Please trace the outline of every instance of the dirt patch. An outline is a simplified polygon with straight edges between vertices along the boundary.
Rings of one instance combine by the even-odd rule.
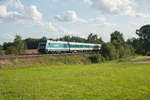
[[[150,63],[150,60],[144,60],[142,61],[135,61],[138,63]]]

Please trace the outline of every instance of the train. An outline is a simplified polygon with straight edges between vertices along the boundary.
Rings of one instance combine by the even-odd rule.
[[[55,53],[70,52],[88,52],[95,51],[99,51],[101,47],[101,44],[96,44],[86,43],[70,42],[61,41],[45,40],[40,40],[38,47],[38,51],[41,53],[48,53],[46,54],[51,53]]]

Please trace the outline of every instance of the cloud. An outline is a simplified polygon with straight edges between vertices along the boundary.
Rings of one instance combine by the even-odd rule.
[[[137,4],[134,0],[84,0],[85,3],[86,1],[86,3],[94,8],[95,8],[101,12],[107,14],[122,15],[126,15],[136,17],[146,17],[149,15],[142,13],[141,13],[134,11],[134,8],[136,8]]]
[[[106,18],[104,17],[95,17],[97,18],[93,18],[89,19],[89,21],[94,22],[106,22]]]
[[[1,5],[3,6],[0,6],[0,16],[1,20],[0,22],[5,23],[5,22],[9,23],[22,24],[27,25],[32,27],[33,26],[37,26],[44,30],[46,29],[47,30],[56,31],[56,29],[54,25],[50,22],[44,22],[43,19],[43,14],[39,11],[38,10],[36,6],[35,5],[31,5],[27,8],[23,10],[25,10],[23,14],[22,12],[22,14],[15,11],[9,11],[8,13],[7,8],[5,5]]]
[[[0,8],[0,18],[5,21],[14,21],[18,18],[22,16],[23,15],[15,11],[9,11],[8,13],[7,8],[5,5],[1,5]]]
[[[20,0],[2,0],[5,1],[5,5],[8,6],[14,7],[15,8],[24,9],[24,5],[22,4]]]
[[[40,26],[41,29],[45,30],[52,31],[56,32],[57,30],[55,26],[54,26],[52,22],[48,21],[50,22],[44,22],[43,19],[43,14],[39,11],[35,5],[31,5],[26,11],[25,13],[25,17],[24,21],[27,25],[29,22],[31,26],[32,25]]]
[[[108,22],[104,22],[104,23],[97,24],[93,24],[94,27],[99,27],[97,28],[104,27],[116,27],[117,25],[118,24],[113,24]]]
[[[15,36],[7,33],[6,35],[5,33],[6,38],[10,39],[14,39],[15,37]]]
[[[13,41],[15,37],[14,35],[7,33],[3,34],[2,33],[2,38],[5,40],[9,40]]]
[[[37,7],[34,5],[33,5],[29,6],[30,7],[26,10],[25,14],[25,18],[30,20],[31,21],[32,19],[33,22],[41,24],[43,19],[43,17],[42,13],[38,11]]]
[[[48,22],[41,25],[43,26],[41,27],[43,30],[54,31],[52,32],[57,32],[57,30],[53,23],[52,22]]]
[[[4,21],[17,23],[30,24],[28,23],[35,24],[33,23],[38,24],[42,24],[42,19],[43,21],[42,14],[43,13],[40,13],[37,9],[37,7],[33,5],[29,6],[28,10],[27,8],[24,14],[23,12],[22,14],[15,11],[11,11],[9,12],[8,13],[7,8],[5,5],[1,5],[3,6],[0,6],[0,18]]]
[[[87,21],[81,18],[78,18],[78,17],[75,11],[71,10],[68,10],[62,13],[60,14],[62,15],[56,15],[55,18],[57,21],[64,22],[68,22],[77,23],[75,22],[82,23],[86,23]]]
[[[116,24],[111,23],[108,21],[107,20],[105,17],[95,17],[97,18],[93,18],[89,19],[89,22],[93,22],[94,24],[92,24],[93,26],[100,27],[116,27],[118,25]],[[94,23],[98,23],[96,24]]]

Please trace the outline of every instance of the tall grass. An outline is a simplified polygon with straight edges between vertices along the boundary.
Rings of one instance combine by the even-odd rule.
[[[0,69],[5,69],[10,68],[14,69],[12,68],[25,67],[40,66],[56,65],[60,65],[69,64],[71,65],[76,64],[90,64],[91,62],[88,55],[82,55],[84,56],[79,55],[81,56],[62,56],[58,57],[50,56],[46,56],[37,58],[23,59],[12,59],[4,60],[0,60]]]

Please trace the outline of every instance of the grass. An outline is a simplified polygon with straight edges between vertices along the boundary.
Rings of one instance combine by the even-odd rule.
[[[137,62],[146,61],[150,61],[150,56],[133,56],[129,57],[120,59],[121,62]]]
[[[66,65],[40,66],[36,66],[29,68],[6,69],[0,70],[0,100],[150,100],[150,64],[146,64],[128,63],[123,62],[119,63],[115,62],[108,62],[106,63],[100,64],[78,65]]]
[[[142,61],[146,60],[150,60],[150,56],[136,56],[134,60],[139,61],[144,60]]]

